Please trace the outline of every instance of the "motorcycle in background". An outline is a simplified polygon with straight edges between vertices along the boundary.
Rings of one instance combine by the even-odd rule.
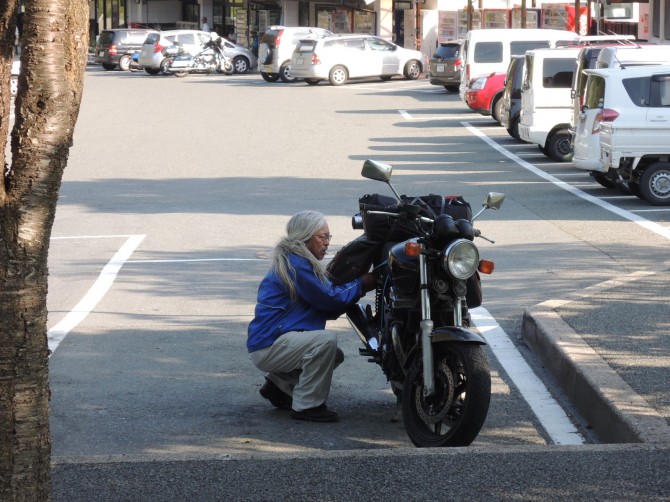
[[[213,31],[210,35],[210,39],[205,45],[202,51],[194,56],[187,54],[177,54],[167,68],[167,71],[178,77],[184,77],[191,73],[203,73],[208,74],[214,71],[228,75],[234,73],[234,66],[232,60],[224,54],[223,39],[215,33]]]
[[[373,268],[379,276],[373,306],[357,304],[347,310],[347,317],[364,345],[358,352],[382,368],[398,400],[407,434],[416,447],[468,446],[476,438],[487,416],[491,391],[490,369],[483,349],[484,339],[471,329],[468,308],[480,307],[482,300],[479,273],[492,273],[493,262],[480,259],[478,248],[473,242],[475,237],[485,238],[472,224],[486,209],[499,210],[505,198],[504,194],[492,192],[486,196],[481,210],[473,217],[470,205],[461,197],[432,195],[416,197],[400,196],[390,182],[392,166],[368,159],[363,165],[362,177],[387,183],[396,198],[377,194],[367,195],[358,200],[360,212],[352,220],[353,228],[364,230],[364,234],[342,248],[327,267],[335,285],[348,282]]]
[[[143,71],[143,66],[139,64],[139,57],[141,52],[140,50],[136,50],[127,53],[121,56],[119,60],[119,68],[124,71]]]

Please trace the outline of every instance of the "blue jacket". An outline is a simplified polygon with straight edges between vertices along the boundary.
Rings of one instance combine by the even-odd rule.
[[[339,286],[333,285],[330,281],[322,282],[315,274],[310,261],[298,255],[292,254],[288,257],[295,270],[294,282],[298,296],[297,301],[292,301],[286,288],[274,271],[270,270],[263,279],[259,287],[254,319],[249,323],[247,346],[249,352],[253,352],[271,345],[280,335],[292,331],[324,330],[327,320],[336,319],[350,306],[354,304],[365,294],[362,278]]]

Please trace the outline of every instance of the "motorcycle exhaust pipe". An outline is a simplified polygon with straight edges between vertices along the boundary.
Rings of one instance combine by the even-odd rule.
[[[372,326],[370,326],[369,321],[365,312],[359,304],[355,304],[347,309],[346,315],[352,327],[365,346],[375,351],[380,347],[376,336],[376,332]]]

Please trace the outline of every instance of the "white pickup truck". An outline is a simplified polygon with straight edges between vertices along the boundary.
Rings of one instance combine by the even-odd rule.
[[[613,174],[628,184],[632,192],[654,205],[670,205],[670,66],[648,66],[602,71],[607,73],[605,94],[601,114],[607,118],[592,126],[599,129],[601,172]]]

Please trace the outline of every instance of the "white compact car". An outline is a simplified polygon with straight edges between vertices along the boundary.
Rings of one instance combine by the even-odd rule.
[[[383,80],[388,80],[397,75],[413,80],[419,78],[425,67],[424,55],[419,51],[402,48],[379,37],[361,34],[348,34],[331,36],[316,40],[301,40],[295,50],[291,60],[291,73],[294,77],[303,78],[308,84],[315,85],[324,80],[329,80],[332,85],[337,86],[343,85],[350,79],[368,77],[379,77]]]

